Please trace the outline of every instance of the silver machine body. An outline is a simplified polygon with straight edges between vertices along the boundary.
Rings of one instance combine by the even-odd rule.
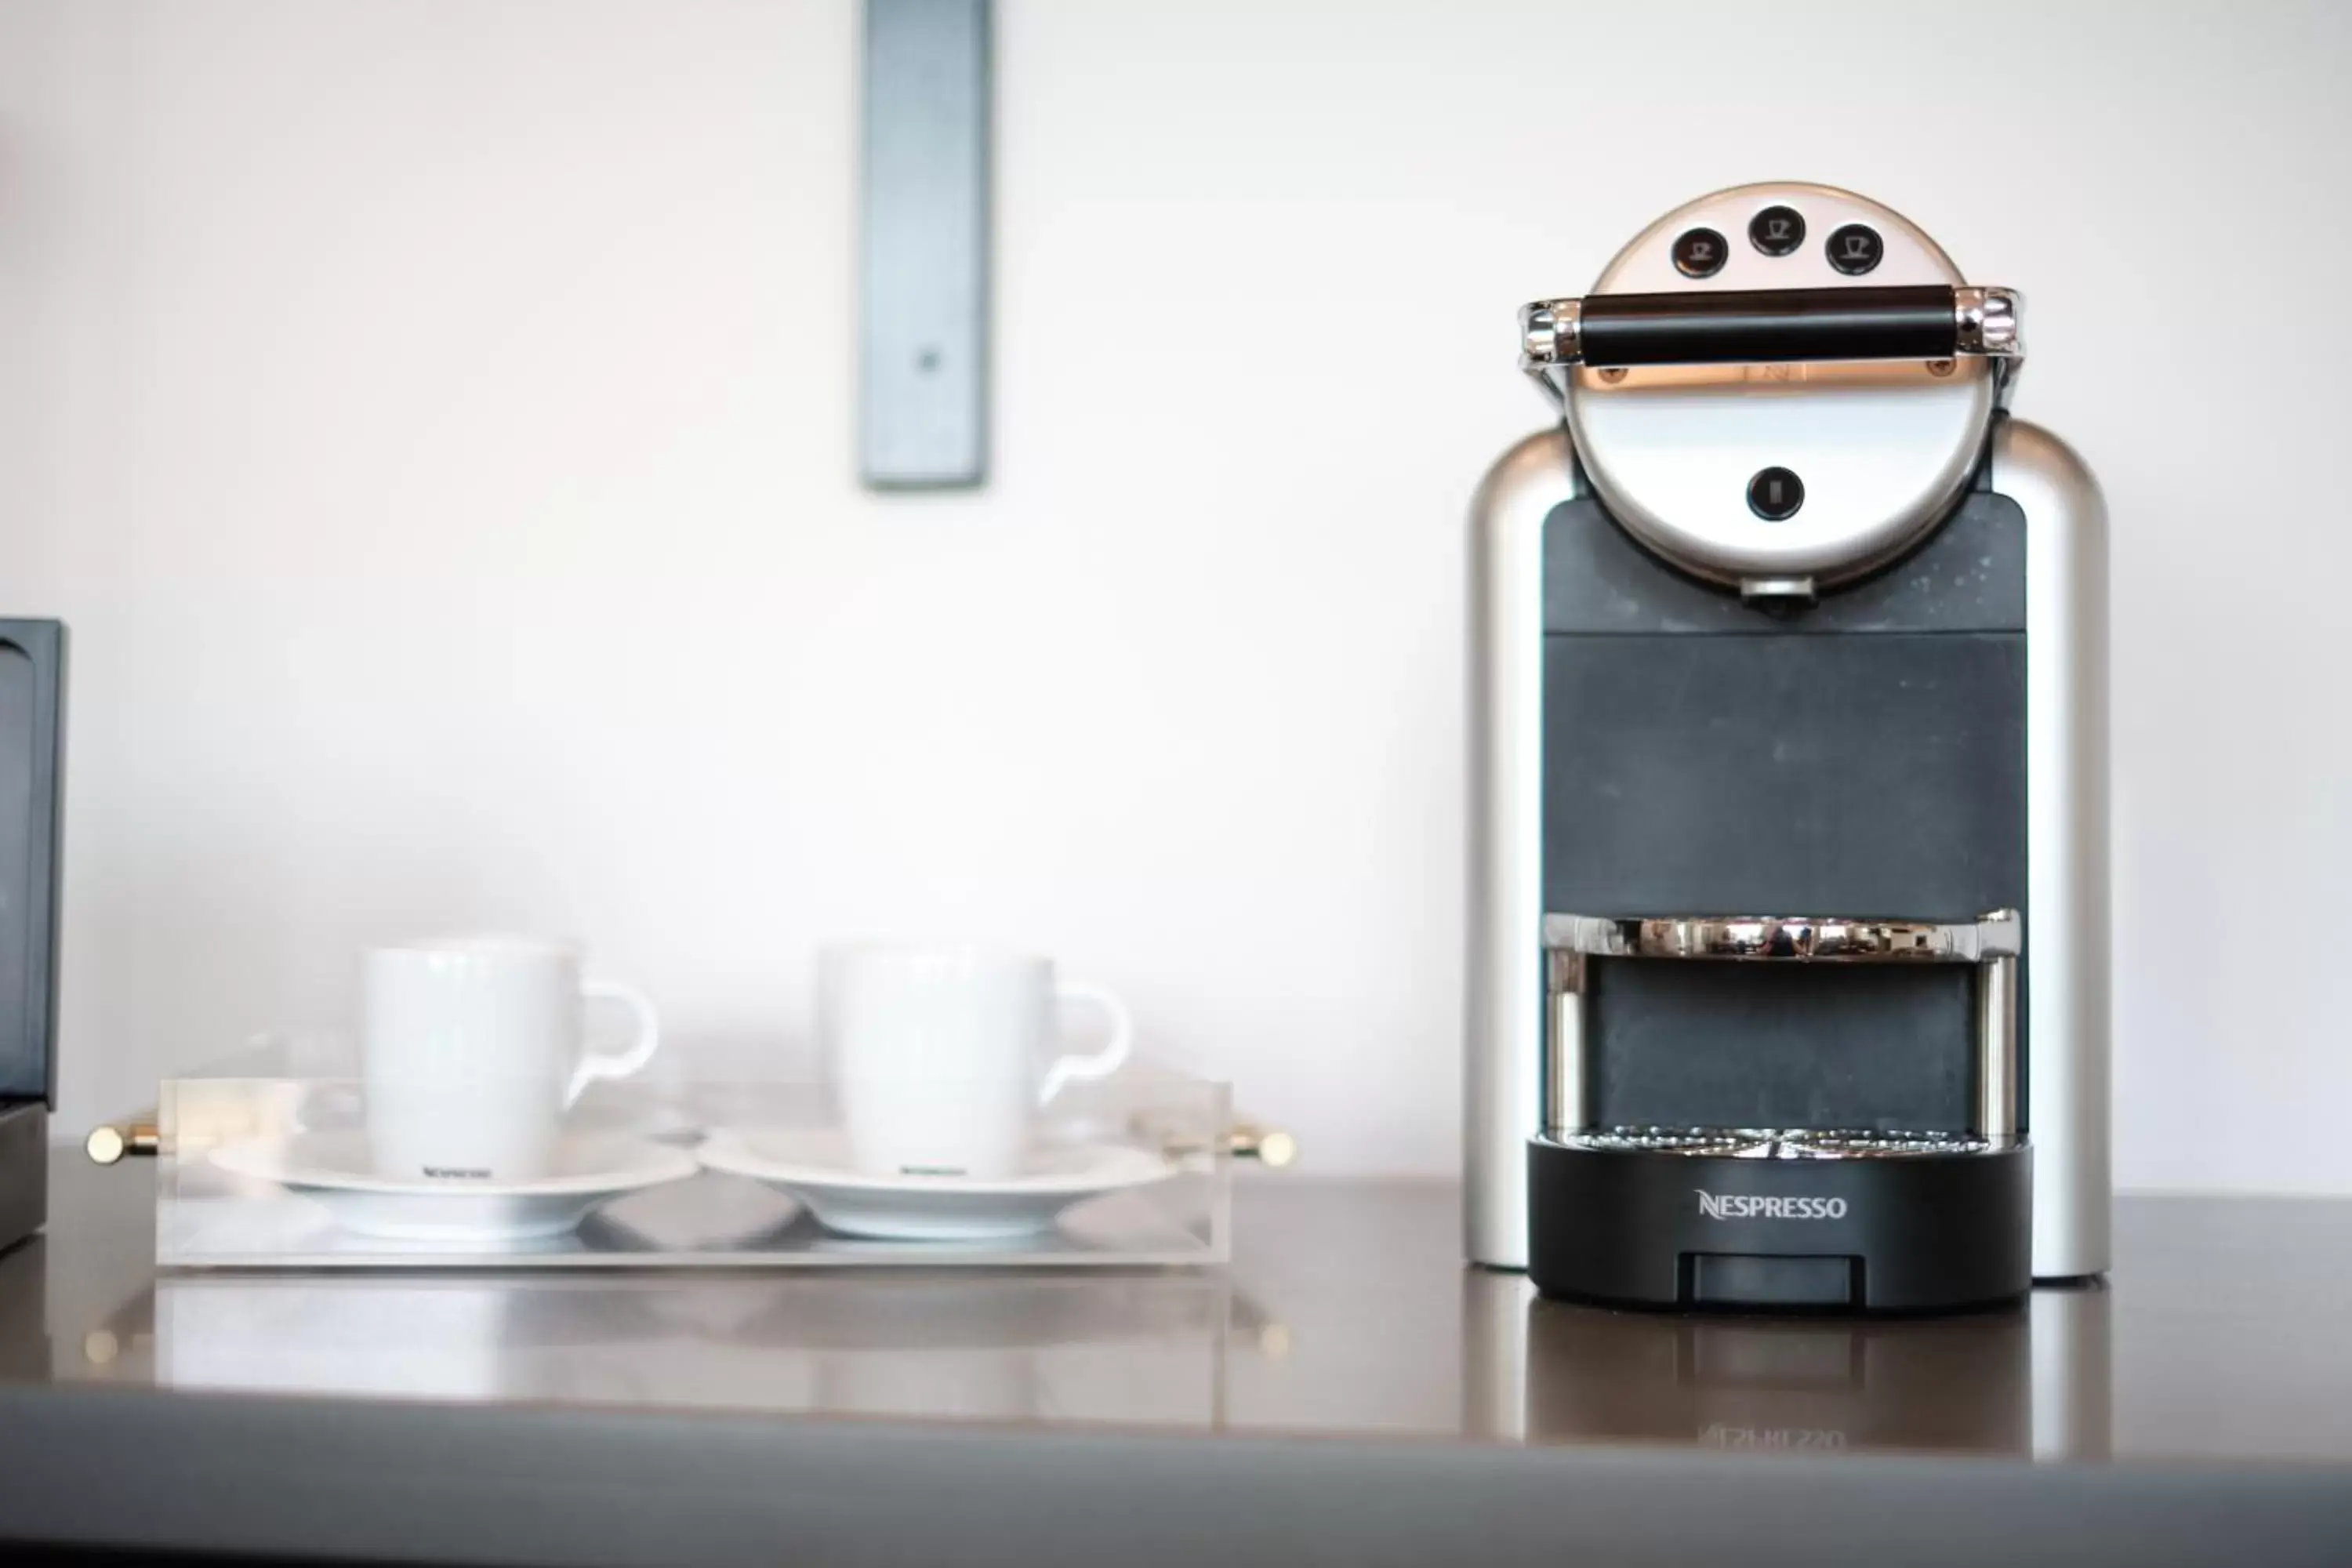
[[[1794,183],[1746,185],[1705,196],[1663,216],[1622,249],[1582,299],[1539,301],[1522,312],[1521,365],[1557,405],[1559,419],[1510,447],[1484,477],[1469,516],[1470,815],[1465,1147],[1467,1258],[1497,1268],[1529,1265],[1529,1141],[1572,1120],[1580,1087],[1554,1080],[1575,1021],[1559,1007],[1562,953],[1629,952],[1598,917],[1667,911],[1546,909],[1546,526],[1565,504],[1590,500],[1664,572],[1736,604],[1801,610],[1861,584],[1897,575],[1974,491],[2007,499],[2022,515],[2024,919],[1984,949],[1987,960],[2021,951],[2027,981],[2018,996],[2013,963],[1987,968],[1990,995],[2028,1046],[2004,1062],[1983,1051],[1979,1133],[2031,1141],[2031,1275],[2042,1279],[2102,1274],[2110,1260],[2106,519],[2096,482],[2065,442],[2007,412],[2022,359],[2016,294],[1969,285],[1939,246],[1895,211],[1849,192]],[[1902,333],[1846,340],[1887,350],[1774,357],[1788,321],[1740,318],[1801,294],[1812,319],[1846,331],[1838,310],[1942,310],[1948,352],[1911,353]],[[1677,353],[1670,331],[1686,307],[1747,349]],[[1652,328],[1631,363],[1602,351],[1634,317]],[[1776,512],[1781,473],[1803,476],[1793,512]]]

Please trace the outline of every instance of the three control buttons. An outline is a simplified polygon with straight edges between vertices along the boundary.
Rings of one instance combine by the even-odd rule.
[[[1876,268],[1884,256],[1884,240],[1877,231],[1865,224],[1851,223],[1833,230],[1823,246],[1825,258],[1836,270],[1848,276],[1863,276]],[[1788,205],[1772,205],[1755,213],[1747,228],[1752,247],[1767,257],[1780,258],[1795,254],[1804,244],[1808,229],[1801,213]],[[1696,226],[1683,232],[1674,242],[1672,252],[1675,267],[1685,277],[1703,279],[1720,271],[1727,258],[1728,247],[1722,234],[1711,227]]]

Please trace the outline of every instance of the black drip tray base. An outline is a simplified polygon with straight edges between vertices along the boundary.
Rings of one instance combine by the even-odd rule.
[[[1853,1146],[1846,1134],[1759,1131],[1682,1134],[1632,1128],[1561,1142],[1538,1138],[1529,1143],[1530,1277],[1545,1295],[1660,1309],[1902,1312],[1952,1310],[1992,1305],[2020,1297],[2031,1287],[2031,1150],[1958,1140],[1913,1139]]]

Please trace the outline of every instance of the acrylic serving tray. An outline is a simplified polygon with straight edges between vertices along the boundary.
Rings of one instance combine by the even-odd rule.
[[[562,1159],[553,1174],[528,1183],[416,1182],[384,1177],[371,1164],[363,1087],[344,1047],[330,1037],[279,1037],[215,1066],[164,1081],[159,1100],[157,1264],[173,1269],[977,1267],[1061,1268],[1219,1266],[1230,1256],[1230,1105],[1226,1086],[1147,1066],[1066,1089],[1035,1123],[1034,1153],[1021,1175],[1001,1182],[874,1175],[856,1168],[827,1084],[759,1075],[688,1051],[666,1051],[663,1076],[592,1086],[563,1121]]]

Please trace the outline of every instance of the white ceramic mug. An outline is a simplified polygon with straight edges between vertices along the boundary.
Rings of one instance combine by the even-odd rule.
[[[591,1082],[630,1076],[646,1065],[659,1047],[658,1019],[650,999],[633,987],[582,978],[578,951],[568,944],[522,937],[480,936],[436,939],[370,950],[364,958],[362,1062],[370,1148],[379,1174],[469,1183],[528,1182],[553,1172],[563,1115]],[[583,1028],[585,1000],[618,1001],[635,1016],[635,1036],[626,1048],[611,1054],[587,1052]]]
[[[999,1178],[1020,1172],[1035,1113],[1072,1081],[1102,1078],[1124,1064],[1133,1043],[1132,1019],[1118,997],[1098,986],[1057,980],[1049,958],[970,946],[869,943],[828,947],[819,957],[820,1031],[857,1168],[876,1173]],[[1055,1055],[1060,1006],[1074,1002],[1090,1005],[1108,1016],[1111,1037],[1095,1053]]]

